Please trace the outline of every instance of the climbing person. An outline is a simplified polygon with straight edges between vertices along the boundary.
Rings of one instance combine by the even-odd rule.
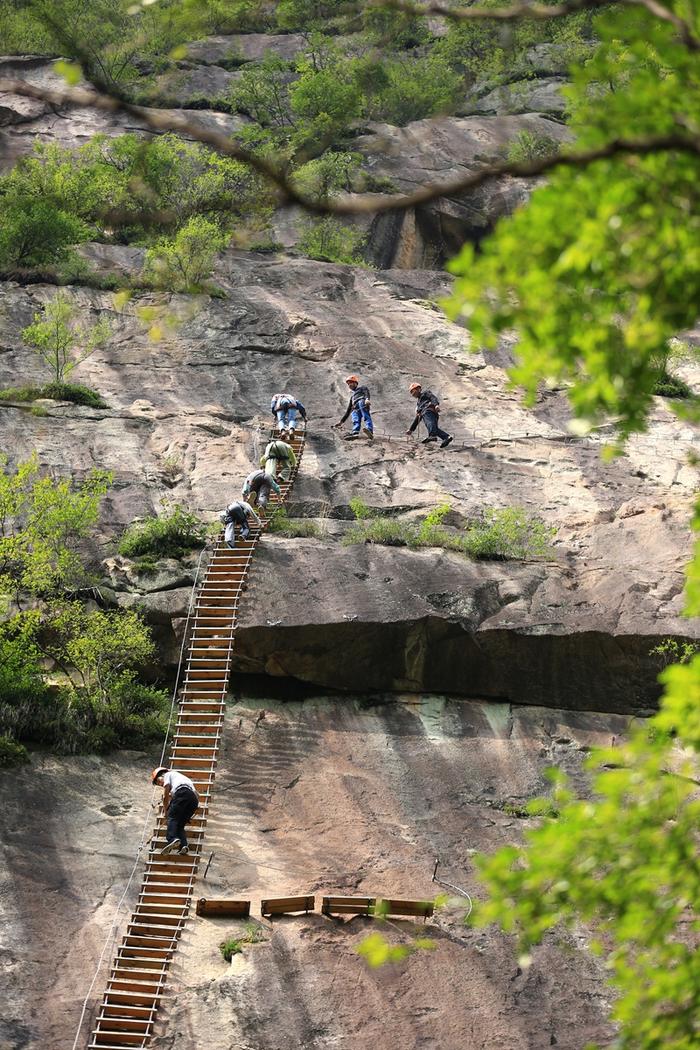
[[[271,411],[277,422],[280,438],[287,440],[293,436],[295,431],[297,411],[301,416],[306,423],[306,411],[302,403],[294,397],[286,393],[277,393],[271,400]]]
[[[263,470],[259,469],[252,472],[246,477],[241,494],[243,499],[248,501],[250,505],[256,505],[263,513],[266,509],[271,491],[275,492],[279,497],[281,490],[274,477]]]
[[[176,851],[180,854],[189,854],[189,849],[184,826],[190,821],[199,805],[199,797],[193,782],[185,775],[169,767],[160,766],[153,771],[151,777],[153,784],[163,787],[163,814],[167,818],[166,845],[160,850],[160,854],[168,854]]]
[[[220,520],[225,527],[224,538],[228,547],[233,549],[235,545],[236,524],[238,525],[241,539],[246,540],[250,533],[249,518],[253,520],[260,527],[262,523],[260,519],[248,502],[242,501],[234,501],[223,511],[219,515]]]
[[[288,481],[292,470],[296,464],[296,456],[292,447],[287,443],[278,439],[269,442],[260,460],[260,466],[275,480],[278,473],[283,481]]]
[[[369,439],[373,439],[373,423],[370,412],[370,392],[368,387],[364,385],[359,385],[359,376],[352,374],[345,381],[351,392],[347,408],[343,417],[338,423],[333,425],[335,429],[342,427],[348,417],[351,416],[353,429],[350,434],[345,435],[346,440],[356,439],[360,434],[361,426]]]
[[[439,398],[429,390],[423,390],[421,384],[415,382],[410,385],[409,390],[410,395],[417,399],[416,412],[415,418],[406,433],[411,435],[422,419],[428,431],[428,436],[422,440],[424,444],[441,440],[440,448],[446,448],[454,438],[438,426],[438,418],[440,410]]]

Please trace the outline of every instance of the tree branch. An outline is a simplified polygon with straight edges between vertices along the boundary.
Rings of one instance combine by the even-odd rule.
[[[654,17],[670,24],[676,29],[684,44],[692,51],[700,51],[700,39],[694,34],[691,25],[657,0],[565,0],[561,3],[549,5],[524,2],[501,8],[477,6],[452,8],[439,3],[415,4],[405,0],[373,0],[372,6],[390,8],[415,17],[435,15],[454,21],[513,21],[527,19],[544,21],[563,17],[583,11],[594,11],[617,3],[644,9]]]
[[[536,178],[560,167],[584,169],[596,161],[627,155],[642,156],[666,152],[681,152],[700,156],[700,137],[692,134],[669,133],[660,135],[614,139],[600,147],[582,151],[558,154],[522,163],[504,161],[445,182],[424,186],[408,194],[340,196],[332,200],[313,199],[299,192],[282,171],[273,164],[238,145],[227,136],[191,121],[180,114],[142,107],[106,93],[82,88],[70,88],[60,91],[36,86],[20,80],[0,79],[0,92],[12,93],[48,102],[56,106],[66,105],[89,106],[111,113],[123,112],[135,118],[155,132],[175,132],[212,147],[218,152],[248,165],[273,183],[278,189],[281,204],[296,204],[311,213],[345,215],[378,214],[409,209],[443,197],[455,197],[476,189],[488,182],[506,176],[521,178]]]

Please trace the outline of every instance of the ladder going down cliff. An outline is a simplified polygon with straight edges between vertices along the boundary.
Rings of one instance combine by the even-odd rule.
[[[167,763],[189,776],[197,786],[201,804],[188,829],[190,855],[161,855],[157,852],[165,843],[165,823],[162,816],[158,819],[137,902],[110,969],[106,990],[99,1006],[89,1045],[93,1050],[118,1050],[147,1047],[164,993],[169,968],[189,914],[202,848],[224,719],[225,704],[239,610],[250,566],[262,531],[255,526],[248,541],[238,540],[232,551],[219,539],[196,597],[183,664],[184,669],[174,730]],[[298,460],[288,482],[280,481],[281,496],[271,496],[270,505],[286,501],[294,482],[305,446],[305,429],[290,439]]]

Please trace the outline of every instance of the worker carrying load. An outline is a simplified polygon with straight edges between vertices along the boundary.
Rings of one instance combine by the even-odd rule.
[[[184,826],[189,822],[199,806],[199,798],[193,782],[185,775],[169,767],[160,766],[153,771],[151,777],[153,784],[164,787],[163,804],[163,812],[167,819],[166,838],[166,845],[160,850],[160,854],[168,854],[176,851],[180,854],[188,854],[189,850]]]
[[[361,424],[364,432],[370,440],[373,439],[373,423],[370,412],[370,392],[368,387],[364,385],[359,385],[359,377],[351,374],[345,381],[351,392],[349,402],[345,413],[341,420],[333,426],[337,428],[342,427],[348,417],[351,416],[353,429],[350,434],[345,435],[346,440],[356,439],[360,434]]]
[[[223,511],[218,516],[225,527],[224,538],[227,545],[232,550],[235,546],[236,525],[239,526],[241,540],[246,540],[250,533],[249,518],[253,520],[260,527],[262,523],[260,519],[248,502],[242,501],[234,501]]]
[[[306,423],[306,411],[302,403],[292,396],[286,393],[274,395],[271,401],[271,412],[276,419],[281,439],[287,440],[293,436],[295,431],[297,411]]]
[[[291,446],[279,439],[269,442],[260,460],[260,465],[273,479],[277,479],[278,471],[282,481],[288,481],[292,470],[296,464],[296,456]]]
[[[428,431],[428,436],[422,440],[424,444],[441,440],[440,448],[446,448],[454,438],[438,427],[438,418],[440,410],[439,398],[429,390],[423,390],[421,384],[414,382],[409,386],[409,392],[411,396],[417,399],[416,414],[412,423],[406,433],[411,435],[422,419]]]
[[[267,506],[271,490],[279,496],[282,491],[272,475],[267,473],[261,468],[250,473],[245,480],[241,494],[243,499],[248,501],[251,505],[255,505],[264,512]]]

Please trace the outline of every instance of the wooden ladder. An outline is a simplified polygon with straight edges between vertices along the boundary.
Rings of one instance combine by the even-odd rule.
[[[177,715],[167,763],[189,777],[196,785],[201,804],[191,823],[189,855],[160,855],[158,851],[165,845],[165,821],[159,817],[134,912],[116,952],[88,1046],[97,1050],[120,1050],[145,1047],[152,1036],[157,1013],[164,995],[169,969],[189,913],[202,849],[224,720],[225,704],[240,605],[254,554],[265,526],[254,527],[247,541],[238,540],[233,551],[219,539],[192,608]],[[286,502],[295,480],[305,446],[305,428],[290,440],[298,461],[287,482],[280,481],[281,495],[271,494],[270,505]]]

